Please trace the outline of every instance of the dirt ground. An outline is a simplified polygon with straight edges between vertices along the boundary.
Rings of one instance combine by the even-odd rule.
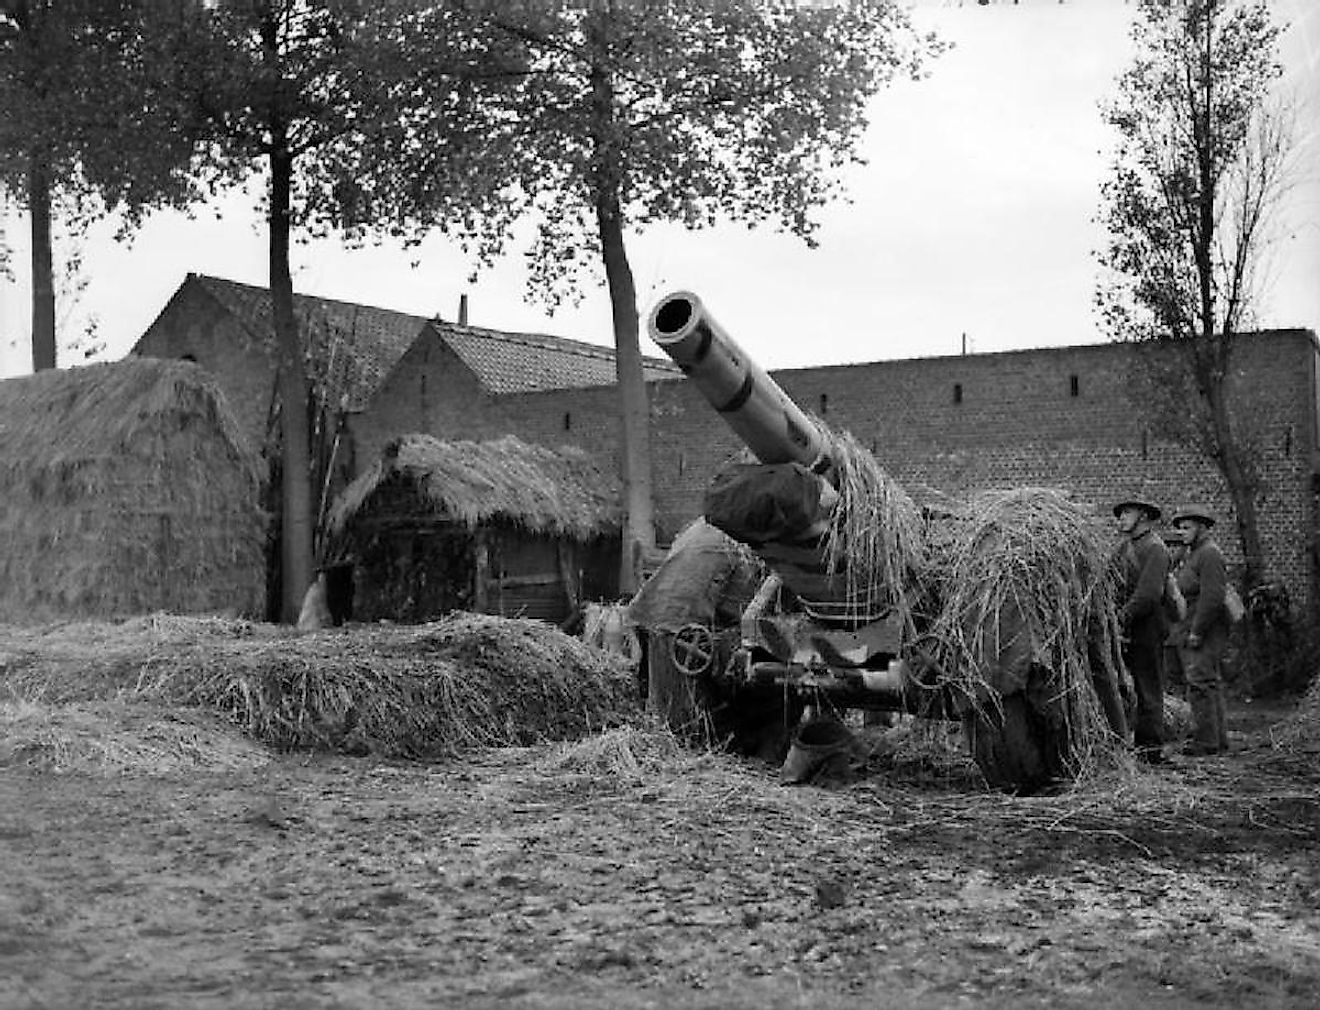
[[[718,754],[645,752],[645,735],[614,731],[615,761],[609,744],[489,750],[436,766],[234,748],[224,768],[161,760],[152,770],[66,769],[29,751],[0,752],[0,1006],[8,1008],[509,1007],[541,1008],[848,1007],[1317,1007],[1320,994],[1320,756],[1272,750],[1266,733],[1284,709],[1238,703],[1233,709],[1234,751],[1225,757],[1137,770],[1060,795],[1018,799],[985,791],[970,773],[934,775],[890,762],[857,781],[829,788],[779,786],[775,768]],[[172,740],[221,730],[194,716]]]

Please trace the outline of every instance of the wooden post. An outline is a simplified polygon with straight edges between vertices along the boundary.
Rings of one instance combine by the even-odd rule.
[[[576,551],[574,542],[566,539],[559,539],[556,543],[557,558],[560,576],[568,605],[568,614],[570,618],[578,610],[581,601],[580,576],[576,562]]]
[[[488,531],[483,527],[478,526],[473,537],[474,562],[473,610],[478,613],[488,613],[489,557]]]

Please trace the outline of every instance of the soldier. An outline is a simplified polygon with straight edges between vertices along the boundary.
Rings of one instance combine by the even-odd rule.
[[[1118,529],[1123,537],[1115,556],[1119,582],[1118,602],[1120,623],[1124,638],[1124,660],[1132,677],[1136,696],[1136,709],[1133,734],[1137,759],[1154,764],[1163,762],[1163,646],[1166,629],[1163,607],[1164,591],[1170,563],[1168,550],[1153,528],[1161,516],[1161,508],[1137,495],[1119,501],[1112,507]]]
[[[1171,524],[1161,533],[1170,553],[1170,571],[1166,581],[1164,608],[1167,631],[1162,652],[1164,665],[1163,670],[1166,688],[1173,685],[1180,689],[1186,686],[1180,659],[1178,633],[1187,614],[1186,602],[1177,584],[1178,572],[1186,558],[1188,548],[1183,538],[1183,531]]]
[[[1222,662],[1228,638],[1230,623],[1224,604],[1227,584],[1226,567],[1222,552],[1209,533],[1216,521],[1209,509],[1200,506],[1184,506],[1175,513],[1172,523],[1183,531],[1187,555],[1177,574],[1178,585],[1186,601],[1188,614],[1175,634],[1194,722],[1193,738],[1182,750],[1187,756],[1202,756],[1226,751],[1229,747],[1225,722],[1226,707],[1222,677]]]

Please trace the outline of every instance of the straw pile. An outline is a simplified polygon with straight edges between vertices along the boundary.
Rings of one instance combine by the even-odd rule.
[[[646,785],[668,776],[685,773],[708,755],[692,752],[672,731],[658,724],[644,726],[627,726],[617,727],[581,740],[561,743],[544,754],[537,763],[538,769],[551,774],[570,774],[590,778],[605,778],[627,785]]]
[[[201,706],[225,713],[255,739],[280,749],[322,748],[403,758],[436,758],[473,746],[518,745],[577,737],[624,722],[636,714],[634,678],[623,658],[595,650],[541,622],[458,613],[428,625],[363,627],[295,635],[291,630],[258,625],[249,633],[214,622],[199,622],[189,638],[186,623],[173,618],[158,637],[140,625],[135,652],[130,633],[117,635],[94,623],[56,629],[41,638],[0,634],[0,686],[23,699],[90,700],[112,698]]]
[[[53,705],[121,699],[169,699],[171,682],[177,671],[176,657],[199,648],[220,648],[224,640],[249,639],[270,642],[289,637],[289,629],[232,618],[187,616],[159,613],[118,621],[75,621],[44,625],[0,625],[0,686],[13,697]]]
[[[896,606],[910,624],[911,584],[926,564],[921,513],[909,495],[882,468],[873,455],[848,432],[830,432],[822,425],[836,472],[839,495],[825,538],[828,576],[842,573],[849,601],[860,603],[867,612],[876,613]]]
[[[130,358],[118,362],[68,370],[52,370],[0,382],[0,617],[9,621],[37,621],[78,616],[106,617],[164,609],[182,612],[258,612],[264,597],[264,516],[259,507],[257,467],[218,388],[199,367],[188,362]]]
[[[30,701],[0,702],[0,766],[19,764],[58,772],[76,771],[110,775],[126,773],[165,775],[203,771],[238,771],[262,767],[271,760],[267,749],[238,735],[218,717],[193,710],[168,709],[157,705],[119,702],[81,703],[54,706]]]
[[[1294,712],[1270,730],[1271,745],[1278,750],[1311,754],[1320,754],[1320,675],[1313,679],[1309,688]]]
[[[1110,737],[1092,686],[1091,658],[1118,677],[1114,588],[1109,566],[1110,544],[1104,530],[1086,510],[1052,489],[1027,488],[983,493],[970,501],[964,514],[947,520],[953,525],[932,557],[927,577],[941,606],[923,642],[946,681],[954,687],[968,710],[992,711],[1005,696],[1022,691],[1077,765],[1074,774],[1098,755],[1097,748]]]

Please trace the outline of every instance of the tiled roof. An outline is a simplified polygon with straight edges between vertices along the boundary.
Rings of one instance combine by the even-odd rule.
[[[351,410],[364,408],[428,323],[491,393],[502,394],[611,385],[616,381],[614,349],[551,335],[513,333],[434,320],[386,309],[314,296],[294,294],[294,308],[304,345],[314,348],[308,359],[312,379],[328,387],[328,401],[344,403]],[[205,275],[190,275],[258,339],[270,339],[273,329],[269,289]],[[642,358],[645,381],[678,377],[682,372],[666,359]]]
[[[485,388],[496,394],[518,393],[611,385],[616,382],[615,351],[611,348],[548,335],[510,333],[435,320],[431,324],[439,336],[478,377]],[[678,377],[682,372],[668,360],[643,357],[643,373],[646,381]]]
[[[303,343],[318,349],[310,358],[319,373],[311,377],[332,387],[331,401],[341,400],[350,409],[360,409],[369,401],[391,369],[419,336],[428,320],[422,317],[381,308],[313,296],[294,294],[294,309]],[[273,329],[269,289],[203,275],[192,275],[195,280],[259,339],[270,339]]]

